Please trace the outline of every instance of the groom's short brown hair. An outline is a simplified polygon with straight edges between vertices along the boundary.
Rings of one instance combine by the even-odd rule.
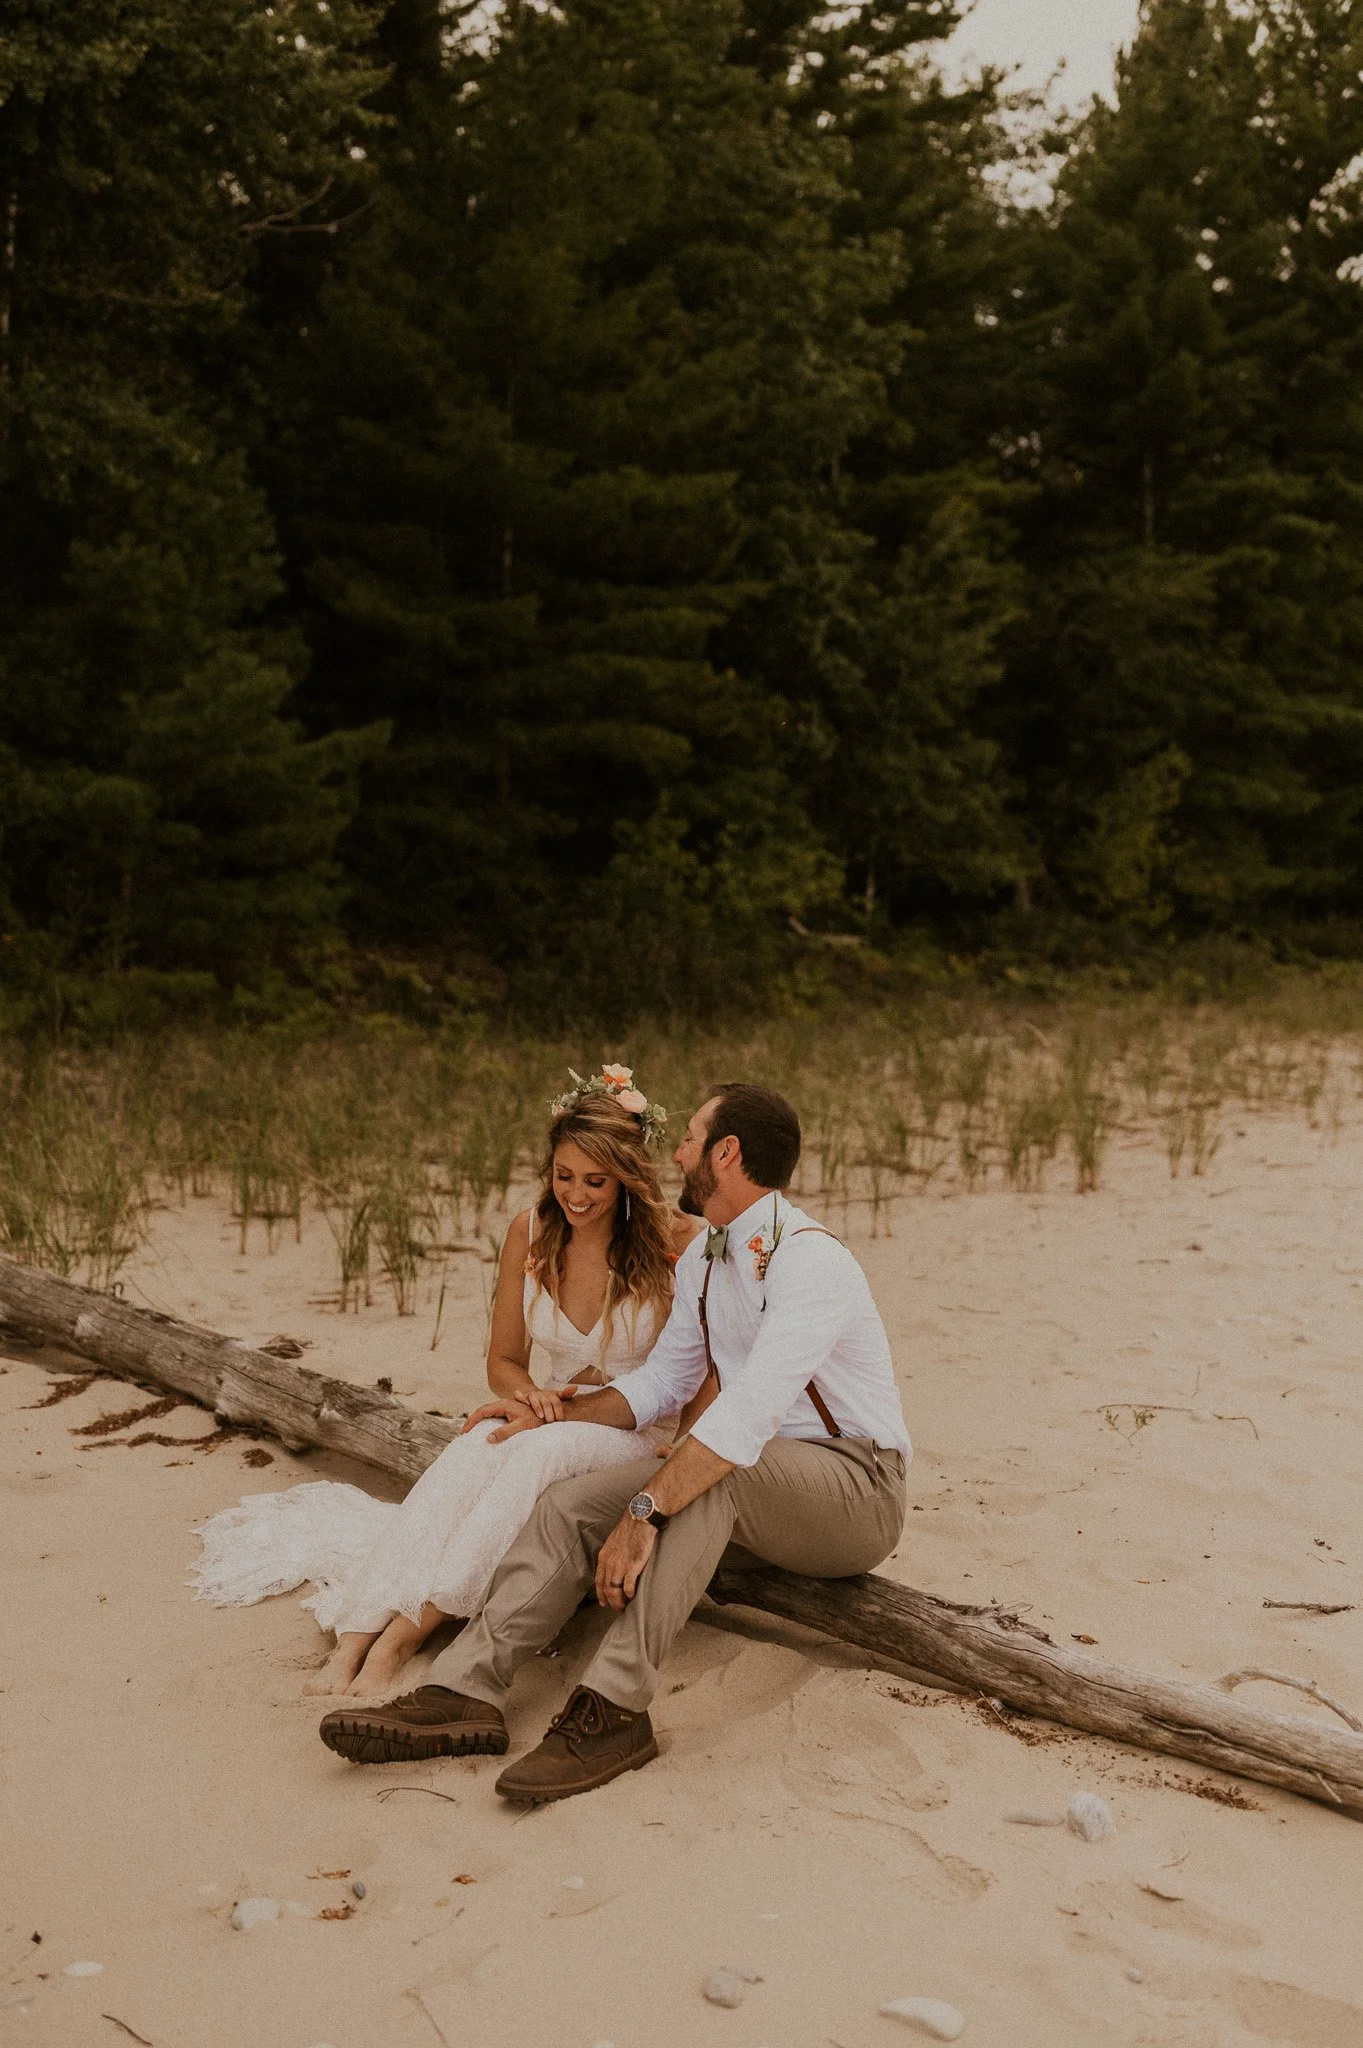
[[[792,1105],[775,1090],[732,1081],[710,1091],[718,1103],[712,1114],[705,1143],[706,1151],[726,1136],[735,1136],[740,1144],[744,1171],[749,1179],[760,1187],[784,1190],[792,1178],[800,1157],[802,1138],[800,1122]]]

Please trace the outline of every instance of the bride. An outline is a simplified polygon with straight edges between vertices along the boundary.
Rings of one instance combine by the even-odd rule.
[[[335,1650],[304,1691],[369,1695],[388,1689],[408,1658],[444,1620],[474,1612],[499,1561],[549,1483],[666,1450],[672,1431],[657,1424],[637,1434],[591,1423],[553,1429],[578,1387],[619,1381],[644,1362],[671,1309],[674,1262],[699,1226],[668,1209],[648,1153],[666,1118],[633,1084],[629,1068],[610,1066],[555,1101],[536,1205],[513,1219],[501,1255],[486,1369],[492,1395],[398,1505],[380,1502],[351,1485],[323,1482],[245,1499],[202,1526],[203,1552],[192,1574],[199,1595],[221,1605],[245,1605],[310,1580],[318,1590],[302,1604],[337,1638]],[[549,1371],[543,1386],[530,1376],[531,1344],[541,1348]]]

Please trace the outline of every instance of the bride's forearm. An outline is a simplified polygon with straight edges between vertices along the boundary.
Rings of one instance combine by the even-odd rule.
[[[487,1373],[488,1384],[495,1396],[504,1399],[513,1399],[535,1390],[537,1384],[523,1365],[504,1357],[489,1358]]]

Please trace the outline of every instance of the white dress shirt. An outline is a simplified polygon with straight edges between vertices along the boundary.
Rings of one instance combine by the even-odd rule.
[[[912,1456],[885,1330],[864,1274],[850,1251],[783,1196],[766,1194],[729,1225],[727,1258],[715,1260],[706,1304],[711,1346],[722,1390],[694,1425],[691,1435],[733,1465],[754,1466],[773,1435],[828,1441],[828,1431],[805,1390],[812,1379],[842,1433]],[[619,1386],[641,1428],[681,1408],[702,1384],[707,1368],[698,1306],[706,1271],[704,1231],[679,1258],[670,1317],[645,1363]],[[762,1279],[751,1242],[779,1238]]]

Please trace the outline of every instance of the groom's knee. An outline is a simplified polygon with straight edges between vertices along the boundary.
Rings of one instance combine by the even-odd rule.
[[[609,1471],[589,1473],[563,1479],[549,1486],[540,1497],[536,1512],[545,1531],[568,1529],[601,1541],[623,1513],[626,1505],[644,1482],[633,1467],[616,1467]]]

